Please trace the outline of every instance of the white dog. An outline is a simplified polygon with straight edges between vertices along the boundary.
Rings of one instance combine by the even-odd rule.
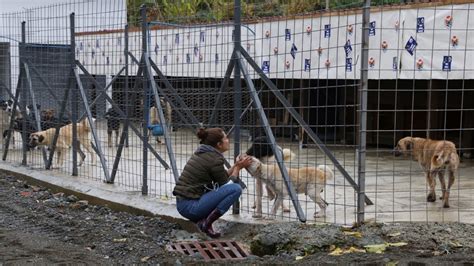
[[[334,178],[334,174],[328,165],[320,165],[317,167],[286,168],[297,193],[303,193],[309,196],[320,208],[320,212],[315,211],[314,218],[325,217],[327,204],[322,198],[321,195],[327,180],[330,180]],[[279,207],[282,206],[283,198],[288,195],[287,189],[283,177],[277,164],[265,164],[256,158],[252,156],[252,164],[246,169],[254,178],[259,179],[273,190],[276,194],[276,198],[271,211],[272,218],[274,218]],[[284,153],[289,151],[291,153],[288,149],[283,149]]]

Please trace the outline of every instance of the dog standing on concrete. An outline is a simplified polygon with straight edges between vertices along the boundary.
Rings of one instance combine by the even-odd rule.
[[[248,155],[253,156],[259,160],[264,163],[268,163],[274,160],[274,155],[271,144],[266,136],[261,136],[255,138],[252,142],[252,144],[245,153]],[[257,218],[262,217],[262,206],[263,188],[263,184],[261,179],[256,179],[255,183],[256,185],[256,200],[252,208],[256,209],[255,213],[252,217]],[[266,186],[267,195],[270,201],[275,198],[275,194],[270,187]],[[290,209],[283,204],[282,208],[284,212],[290,212]],[[276,148],[281,152],[284,150],[279,146]],[[292,157],[285,157],[284,161],[290,160]]]
[[[110,108],[105,114],[105,116],[107,123],[108,146],[108,147],[112,147],[113,146],[112,141],[112,136],[115,131],[115,146],[118,146],[118,141],[120,130],[120,126],[122,119],[121,120],[120,115],[114,108]]]
[[[427,202],[436,202],[436,196],[435,192],[436,182],[436,176],[438,175],[442,190],[442,196],[440,197],[443,201],[443,208],[449,208],[449,201],[450,189],[455,180],[455,174],[458,168],[460,160],[454,143],[446,140],[434,140],[416,137],[406,137],[399,140],[394,150],[395,156],[406,155],[411,155],[414,160],[418,161],[425,174],[430,190],[427,197]],[[444,171],[447,169],[449,173],[449,179],[447,188],[444,176]]]
[[[322,199],[321,194],[327,181],[334,178],[334,173],[327,165],[320,165],[316,167],[287,168],[290,179],[297,193],[303,193],[309,196],[311,200],[317,204],[320,208],[319,212],[315,211],[313,215],[316,218],[324,217],[326,214],[327,203]],[[252,156],[252,164],[246,169],[252,177],[259,179],[272,189],[276,193],[276,198],[271,211],[272,218],[274,218],[278,209],[282,205],[284,197],[289,195],[285,183],[284,179],[277,164],[265,164],[256,158]],[[282,153],[286,154],[290,153],[291,154],[284,157],[293,156],[292,152],[285,148]]]
[[[72,123],[65,126],[61,127],[59,133],[56,146],[57,154],[57,167],[61,167],[63,165],[65,153],[72,147],[73,134]],[[80,146],[82,145],[91,156],[92,164],[95,164],[95,160],[96,160],[93,148],[91,142],[91,126],[89,123],[87,117],[77,124],[77,133],[78,139]],[[33,148],[37,146],[52,146],[56,128],[51,128],[46,130],[32,133],[29,140],[29,147]],[[77,148],[81,157],[79,164],[81,166],[86,156],[82,151],[80,147]]]

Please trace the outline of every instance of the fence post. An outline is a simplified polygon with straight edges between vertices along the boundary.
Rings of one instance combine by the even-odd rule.
[[[357,223],[359,224],[364,221],[365,209],[364,201],[366,196],[365,193],[365,181],[366,167],[365,163],[366,159],[366,140],[367,118],[368,76],[368,64],[369,42],[369,32],[370,8],[371,0],[365,0],[362,17],[363,22],[362,27],[362,34],[361,77],[359,92],[359,134],[358,157],[358,188],[357,195],[358,193],[357,206]]]
[[[71,116],[73,135],[72,133],[73,143],[73,163],[72,176],[78,176],[77,152],[78,146],[77,124],[78,114],[78,101],[77,86],[77,82],[72,84],[71,104],[72,109]],[[71,48],[71,53],[75,53],[75,14],[71,12],[70,19],[70,26]]]
[[[241,76],[241,70],[239,64],[234,64],[234,86],[233,90],[234,94],[234,130],[233,134],[234,138],[234,159],[240,154],[240,129],[241,125],[242,99]],[[239,49],[241,45],[241,0],[235,0],[234,3],[234,51]],[[240,214],[240,200],[238,200],[233,204],[232,213],[235,214]],[[232,53],[235,57],[230,59],[236,61],[240,59],[240,53]]]
[[[143,107],[143,124],[142,129],[144,145],[143,146],[143,161],[142,168],[143,166],[142,187],[142,194],[147,196],[148,192],[148,186],[147,182],[148,170],[148,134],[147,122],[149,119],[149,110],[146,109],[146,106],[149,106],[148,94],[149,88],[149,82],[146,78],[146,74],[144,69],[143,73],[143,80],[142,78],[143,86],[143,97],[142,95],[144,105]],[[147,43],[148,27],[146,19],[146,7],[144,3],[140,10],[142,22],[142,53],[143,55],[147,54]],[[145,69],[145,62],[142,55],[142,59],[140,62],[142,68]]]

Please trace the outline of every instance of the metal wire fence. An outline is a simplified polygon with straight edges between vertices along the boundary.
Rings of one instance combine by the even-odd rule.
[[[77,1],[14,13],[0,15],[0,81],[2,105],[3,160],[37,169],[51,168],[56,171],[118,185],[173,203],[172,189],[186,162],[199,144],[194,134],[198,126],[219,126],[229,132],[234,145],[225,156],[231,164],[235,156],[246,151],[260,135],[295,153],[295,159],[283,162],[280,155],[266,163],[284,166],[279,174],[291,179],[293,169],[326,165],[335,173],[334,178],[318,181],[317,190],[328,205],[325,216],[315,218],[312,214],[321,209],[306,188],[317,185],[306,176],[275,189],[285,191],[284,207],[277,212],[278,219],[319,221],[342,224],[371,220],[387,222],[402,221],[447,221],[470,222],[474,213],[472,152],[474,141],[474,91],[471,77],[473,73],[473,5],[469,3],[423,3],[311,12],[306,14],[264,18],[239,21],[239,17],[249,11],[244,4],[242,13],[229,4],[218,6],[220,17],[204,20],[195,13],[166,19],[158,14],[166,8],[154,6],[145,8],[118,0],[103,1]],[[444,208],[439,199],[435,202],[428,201],[432,184],[416,161],[416,156],[395,157],[393,151],[399,140],[407,136],[453,141],[461,160],[452,189],[436,187],[438,196],[450,191],[450,208]],[[255,205],[260,196],[255,185],[255,178],[243,170],[242,177],[247,186],[234,212],[258,214]],[[273,201],[264,191],[262,213],[270,217]],[[40,136],[47,139],[50,149],[35,148]],[[74,149],[73,138],[80,142]],[[68,127],[59,133],[55,128]],[[435,152],[429,146],[424,152]],[[86,161],[80,165],[83,153]],[[73,121],[84,121],[74,126]],[[241,74],[237,80],[234,71]],[[225,18],[235,19],[226,23]]]

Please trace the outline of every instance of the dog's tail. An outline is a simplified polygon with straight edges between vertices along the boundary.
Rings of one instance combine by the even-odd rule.
[[[84,128],[84,131],[89,132],[91,131],[91,126],[89,122],[88,118],[85,118],[79,122],[79,125]],[[92,118],[92,123],[95,123],[96,119],[94,118]]]
[[[282,150],[283,156],[283,161],[290,161],[295,158],[296,155],[289,149],[286,148]]]
[[[326,180],[330,180],[334,178],[334,173],[328,165],[319,165],[318,164],[317,169],[325,173],[326,179]]]
[[[445,146],[445,148],[438,152],[434,154],[432,158],[431,159],[431,170],[434,170],[439,168],[446,164],[455,169],[452,170],[456,170],[456,169],[459,164],[459,157],[456,151],[454,144],[450,145],[447,145],[448,147]]]

